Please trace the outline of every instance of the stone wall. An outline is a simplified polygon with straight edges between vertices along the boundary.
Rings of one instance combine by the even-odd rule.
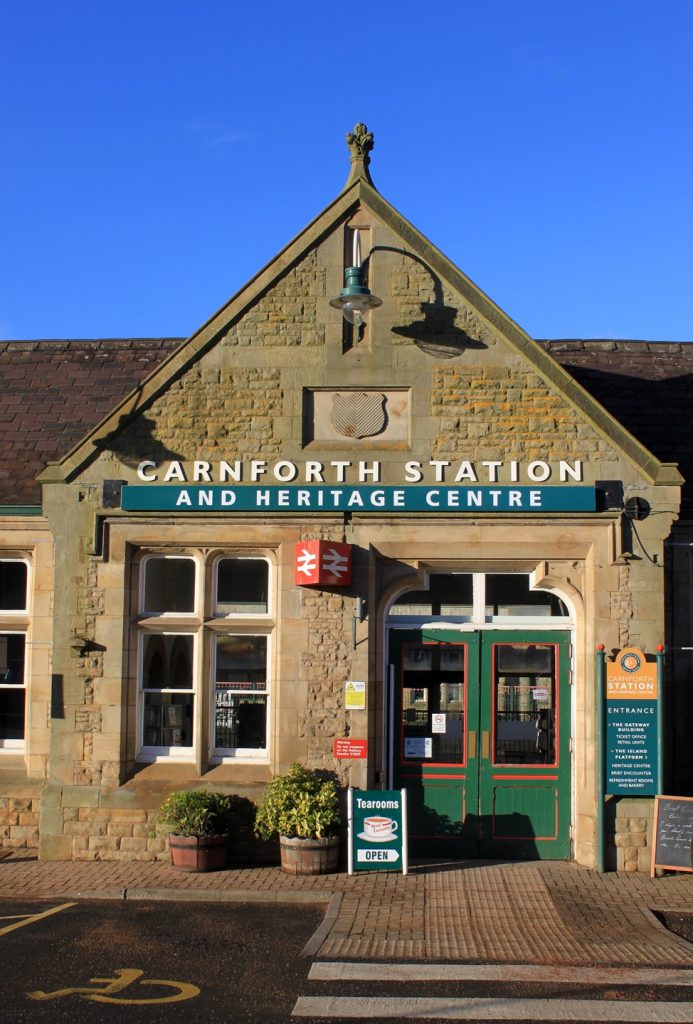
[[[654,814],[654,800],[646,798],[611,798],[606,805],[607,840],[606,849],[607,867],[613,870],[628,872],[649,872],[651,867],[652,851],[652,838]]]
[[[114,455],[126,462],[133,457],[138,460],[146,453],[151,459],[220,458],[223,453],[280,455],[282,440],[276,429],[278,420],[283,414],[283,395],[280,371],[273,367],[242,368],[238,367],[206,367],[204,362],[195,365],[171,385],[166,394],[155,401],[145,414],[124,429],[109,446]]]
[[[0,846],[10,848],[33,848],[38,845],[39,831],[40,797],[14,797],[2,796],[0,800]]]
[[[396,302],[397,322],[393,327],[395,345],[416,343],[423,351],[441,358],[451,358],[470,348],[488,348],[496,344],[497,336],[487,323],[455,293],[445,286],[434,273],[408,255],[402,255],[393,266],[391,274],[391,293]]]
[[[332,757],[332,739],[346,735],[347,716],[344,703],[344,685],[349,676],[352,659],[345,630],[346,599],[343,588],[315,588],[306,586],[299,588],[301,614],[307,625],[307,641],[299,659],[299,675],[306,688],[306,705],[298,710],[298,734],[305,744],[305,763],[310,767],[338,769]],[[342,540],[342,528],[316,525],[315,529],[302,531],[301,539]]]
[[[73,860],[131,860],[144,861],[167,860],[167,844],[164,837],[156,835],[156,812],[145,808],[133,809],[80,806],[65,807],[64,834],[72,837]]]
[[[453,364],[435,367],[431,395],[431,412],[439,420],[439,432],[432,445],[435,457],[453,456],[473,451],[476,459],[506,460],[531,457],[546,460],[564,458],[589,460],[611,453],[609,446],[561,396],[550,391],[538,375],[530,370],[507,364],[466,366]]]
[[[242,320],[234,323],[224,335],[222,341],[222,346],[241,347],[294,346],[308,347],[323,346],[325,338],[324,325],[318,315],[317,299],[326,295],[326,268],[319,262],[318,251],[314,250],[297,266],[289,270],[280,281],[245,314]]]

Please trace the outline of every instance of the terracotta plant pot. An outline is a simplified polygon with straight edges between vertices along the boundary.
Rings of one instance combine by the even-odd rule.
[[[228,849],[228,835],[200,836],[182,836],[170,835],[169,840],[172,862],[172,866],[178,870],[189,872],[202,872],[222,869],[226,865]]]
[[[339,837],[326,837],[318,839],[294,838],[280,836],[281,867],[283,871],[291,874],[302,875],[332,873],[337,871],[339,855]]]

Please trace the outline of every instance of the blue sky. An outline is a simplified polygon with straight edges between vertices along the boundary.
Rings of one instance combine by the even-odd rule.
[[[0,0],[0,339],[186,336],[198,327],[339,193],[349,172],[345,133],[361,120],[376,134],[371,171],[378,190],[532,336],[546,338],[581,336],[693,341],[693,137],[693,2],[687,0],[466,0],[370,0],[369,4],[227,0]]]

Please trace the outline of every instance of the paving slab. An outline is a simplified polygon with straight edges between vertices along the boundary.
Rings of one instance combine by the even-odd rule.
[[[391,872],[342,873],[319,876],[291,876],[272,866],[235,867],[206,874],[180,873],[167,864],[125,861],[75,862],[43,862],[31,851],[18,851],[0,863],[0,897],[28,899],[80,898],[238,902],[323,902],[331,909],[306,953],[317,958],[341,960],[453,961],[462,963],[533,964],[576,966],[693,968],[693,945],[669,932],[657,920],[652,911],[693,913],[693,874],[673,874],[653,879],[621,873],[602,874],[564,862],[497,862],[475,861],[423,863],[414,865],[407,876]]]

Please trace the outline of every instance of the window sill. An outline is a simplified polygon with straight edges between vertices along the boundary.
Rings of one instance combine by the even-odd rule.
[[[226,765],[231,766],[237,764],[269,764],[269,758],[266,751],[263,751],[256,755],[251,754],[223,755],[212,755],[210,758],[210,766],[216,766]]]
[[[170,754],[151,752],[140,752],[136,758],[137,763],[148,764],[164,763],[175,764],[195,764],[195,754],[191,751],[190,753],[182,754]]]

